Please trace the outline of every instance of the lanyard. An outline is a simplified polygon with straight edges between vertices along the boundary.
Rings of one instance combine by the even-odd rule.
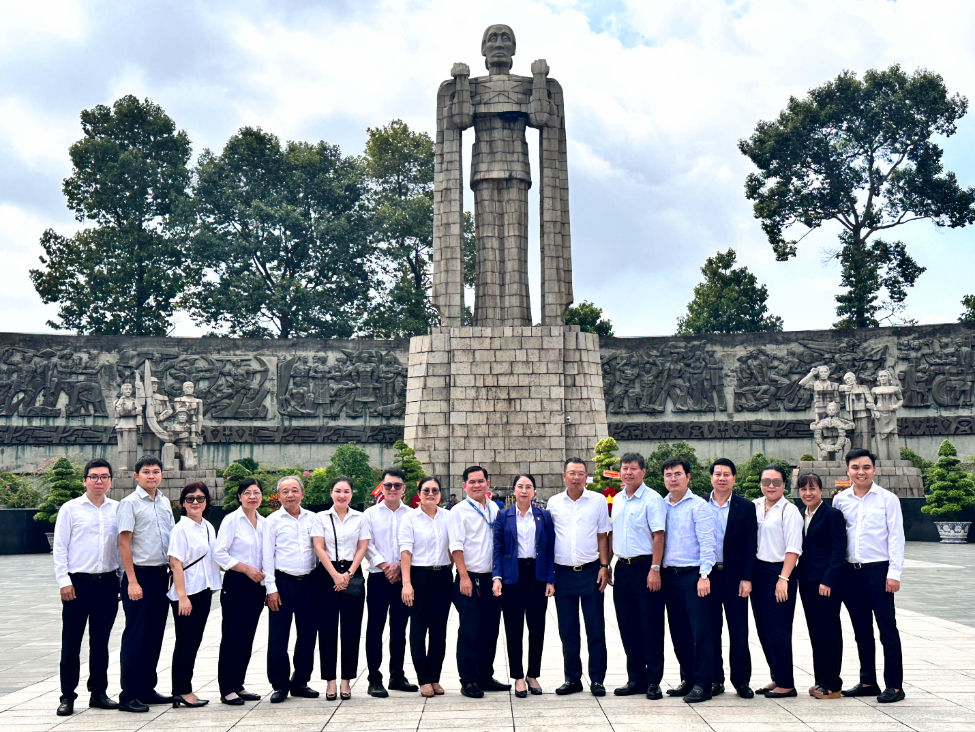
[[[484,514],[476,502],[475,502],[468,497],[466,499],[467,501],[481,517],[485,522],[489,529],[491,528],[491,523],[488,517],[484,515]],[[490,510],[488,507],[488,515],[490,514]]]

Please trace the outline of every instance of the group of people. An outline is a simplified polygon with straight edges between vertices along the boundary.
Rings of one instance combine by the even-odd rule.
[[[464,498],[448,511],[441,507],[444,488],[435,476],[420,481],[418,508],[405,506],[406,476],[394,467],[382,473],[382,500],[362,513],[352,508],[353,482],[340,475],[331,485],[332,508],[316,514],[301,507],[305,489],[299,476],[285,476],[276,485],[282,508],[265,518],[259,514],[262,487],[251,478],[236,487],[240,508],[224,518],[218,533],[207,520],[212,498],[204,482],[189,483],[179,494],[181,519],[175,523],[169,501],[158,489],[163,477],[159,459],[147,454],[135,465],[137,489],[119,503],[107,497],[113,472],[107,460],[93,459],[84,468],[85,494],[61,506],[55,527],[54,560],[63,607],[60,716],[73,714],[83,633],[88,627],[90,651],[88,688],[92,707],[145,713],[152,704],[197,707],[208,704],[193,693],[193,671],[215,592],[220,592],[222,623],[218,676],[221,703],[236,705],[261,698],[243,687],[259,621],[268,607],[267,671],[273,704],[292,696],[318,698],[310,684],[317,642],[327,699],[351,698],[351,681],[357,676],[363,612],[368,607],[365,644],[369,695],[382,698],[391,690],[440,696],[450,604],[459,612],[456,658],[462,695],[475,698],[512,687],[496,679],[494,665],[502,615],[515,697],[538,694],[548,597],[554,598],[565,667],[559,696],[583,691],[580,614],[587,634],[589,691],[603,697],[607,662],[603,593],[611,583],[629,679],[613,693],[662,699],[665,610],[682,682],[666,693],[693,704],[725,692],[721,634],[727,620],[731,685],[743,698],[794,696],[792,628],[797,594],[801,594],[813,652],[815,683],[808,693],[820,699],[870,695],[885,703],[904,699],[901,651],[893,607],[904,556],[903,520],[898,498],[875,483],[874,458],[867,450],[853,450],[845,456],[852,487],[824,505],[822,481],[812,472],[798,479],[804,513],[785,497],[786,470],[773,463],[761,472],[762,497],[751,502],[733,493],[736,465],[723,457],[711,465],[712,492],[707,500],[690,491],[691,467],[680,457],[662,465],[666,499],[645,485],[645,459],[634,452],[621,457],[622,491],[614,498],[612,522],[605,496],[587,489],[587,465],[577,457],[565,461],[563,490],[541,507],[532,475],[514,477],[514,504],[501,510],[490,498],[490,475],[481,465],[463,471]],[[841,604],[848,608],[860,654],[860,683],[841,692]],[[121,596],[125,620],[121,651],[121,692],[118,703],[107,697],[108,641]],[[748,613],[749,598],[772,682],[752,691]],[[171,695],[158,694],[156,670],[169,611],[175,628]],[[884,691],[877,684],[873,627],[875,617],[884,651]],[[407,626],[417,685],[404,672]],[[390,661],[385,685],[381,665],[387,625]],[[288,654],[292,625],[296,628],[293,657]],[[528,630],[527,667],[522,643]]]

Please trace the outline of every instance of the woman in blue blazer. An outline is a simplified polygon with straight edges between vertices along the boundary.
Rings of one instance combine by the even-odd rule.
[[[513,487],[516,503],[498,514],[494,528],[493,593],[501,599],[511,676],[515,678],[515,696],[526,699],[529,691],[534,695],[543,694],[539,682],[547,605],[547,598],[554,595],[554,556],[555,532],[551,514],[546,510],[532,505],[535,495],[535,480],[530,474],[516,476]],[[528,672],[526,677],[522,663],[523,652],[522,643],[524,626],[527,622],[529,633]]]

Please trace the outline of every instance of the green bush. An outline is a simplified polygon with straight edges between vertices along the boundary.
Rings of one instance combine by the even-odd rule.
[[[248,458],[241,461],[236,461],[223,470],[225,492],[223,506],[225,514],[229,513],[240,507],[235,494],[240,482],[246,478],[255,478],[261,486],[264,499],[257,512],[266,517],[275,510],[277,506],[271,506],[270,497],[274,493],[277,481],[285,475],[300,475],[305,482],[307,479],[300,468],[260,468],[255,472],[250,471],[244,461],[256,465],[258,464]]]
[[[46,489],[45,499],[39,508],[39,512],[34,516],[34,520],[55,524],[58,510],[66,502],[83,494],[84,488],[82,481],[83,470],[72,462],[66,457],[61,457],[48,467],[42,468],[41,477],[41,483]]]
[[[368,454],[354,442],[340,446],[333,454],[327,467],[315,477],[314,490],[306,490],[303,506],[323,505],[330,502],[330,484],[337,476],[344,475],[353,481],[353,492],[352,505],[361,505],[366,504],[371,492],[381,479],[381,470],[371,467]],[[305,480],[313,477],[317,470],[306,474]]]
[[[799,457],[800,462],[810,462],[815,460],[814,456],[810,453],[805,453]]]
[[[259,468],[259,464],[251,458],[247,457],[236,460],[235,462],[242,466],[252,473],[257,472]]]
[[[679,441],[678,442],[662,444],[647,457],[647,472],[644,480],[645,484],[657,491],[661,496],[667,496],[667,492],[662,475],[662,466],[665,461],[673,457],[684,457],[691,465],[691,475],[690,488],[695,494],[705,497],[709,495],[711,488],[710,477],[705,467],[701,465],[694,449],[687,442]]]
[[[0,504],[5,508],[32,508],[37,507],[41,499],[39,491],[32,485],[30,479],[25,476],[7,472],[0,472]]]
[[[947,439],[942,442],[938,452],[939,456],[937,462],[927,470],[928,485],[926,499],[927,505],[921,507],[922,512],[937,518],[953,518],[965,508],[975,508],[975,482],[970,474],[960,470],[956,447]]]
[[[393,445],[397,452],[392,463],[406,473],[405,483],[406,487],[403,500],[409,506],[418,489],[419,483],[423,478],[427,477],[422,465],[416,457],[415,451],[404,440],[399,440]],[[443,486],[444,493],[449,492],[449,486]],[[446,496],[442,494],[442,500],[446,500]]]

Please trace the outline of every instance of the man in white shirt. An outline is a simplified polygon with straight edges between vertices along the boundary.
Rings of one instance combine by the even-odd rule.
[[[604,682],[607,663],[604,614],[604,592],[611,579],[608,535],[611,529],[607,502],[603,495],[586,489],[587,472],[585,462],[579,458],[570,458],[565,462],[563,478],[567,490],[550,498],[547,507],[552,516],[555,529],[555,601],[563,650],[565,683],[555,690],[558,695],[582,692],[581,634],[579,621],[580,605],[586,629],[589,661],[590,690],[594,696],[605,696]]]
[[[272,685],[271,703],[282,703],[289,695],[307,698],[318,698],[319,692],[307,686],[313,670],[318,625],[312,572],[317,562],[311,535],[318,530],[318,516],[300,507],[304,496],[303,482],[296,476],[285,476],[279,480],[276,489],[282,507],[268,517],[264,525],[262,558],[268,606],[270,611],[267,662],[268,679]],[[293,675],[288,657],[288,649],[292,620],[296,627]]]
[[[460,617],[456,654],[462,694],[474,698],[482,697],[484,691],[509,691],[511,686],[494,679],[494,664],[500,627],[501,609],[500,599],[492,592],[493,528],[499,509],[487,496],[490,485],[488,471],[476,465],[465,469],[463,474],[466,497],[449,512],[448,526],[449,546],[457,571],[452,591],[452,599]]]
[[[89,633],[89,677],[87,687],[91,695],[89,703],[90,708],[117,709],[119,705],[107,696],[109,652],[108,647],[110,635],[118,612],[119,594],[119,561],[116,516],[117,502],[106,497],[112,485],[112,467],[105,459],[96,458],[86,463],[83,475],[84,495],[66,502],[58,509],[54,532],[53,555],[62,604],[62,641],[60,665],[61,696],[57,716],[72,715],[80,673],[80,652],[86,625]]]
[[[853,487],[835,495],[832,505],[843,513],[847,528],[847,562],[844,600],[853,626],[860,663],[860,683],[842,692],[844,696],[876,696],[879,703],[893,703],[904,699],[902,649],[895,618],[894,593],[900,590],[900,580],[904,562],[905,539],[901,506],[898,497],[873,482],[876,473],[874,457],[868,450],[854,449],[846,454],[847,472]],[[881,693],[877,681],[873,621],[875,616],[884,653],[885,690]]]
[[[406,630],[409,618],[409,608],[402,602],[402,580],[400,564],[399,529],[401,521],[413,511],[401,502],[405,493],[405,473],[397,468],[389,468],[384,471],[381,481],[383,500],[365,510],[359,538],[370,540],[365,559],[369,562],[366,598],[368,613],[365,645],[368,673],[368,695],[379,698],[389,697],[382,683],[383,636],[388,616],[389,622],[389,689],[415,693],[419,688],[407,680],[404,670],[406,643]]]

